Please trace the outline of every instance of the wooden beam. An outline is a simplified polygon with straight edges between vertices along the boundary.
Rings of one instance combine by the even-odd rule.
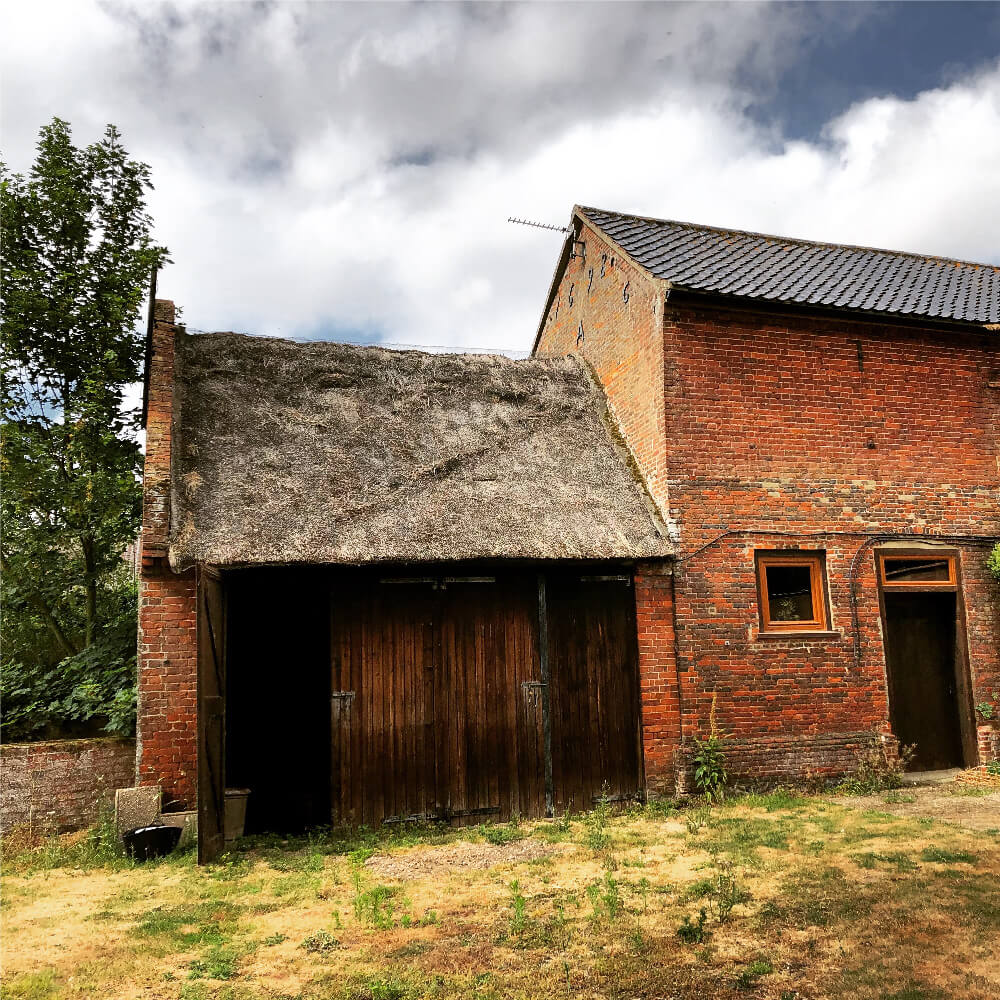
[[[544,765],[545,808],[547,817],[552,817],[554,812],[554,797],[551,728],[551,697],[547,599],[545,574],[539,573],[538,580],[539,649],[542,692],[543,747]]]

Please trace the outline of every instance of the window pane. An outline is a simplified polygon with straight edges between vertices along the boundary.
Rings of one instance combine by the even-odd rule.
[[[811,621],[815,619],[812,600],[811,571],[809,566],[766,566],[765,570],[768,594],[769,617],[772,622]]]
[[[948,559],[923,558],[885,559],[884,564],[885,582],[890,583],[898,583],[928,581],[948,582],[950,578],[950,568]]]

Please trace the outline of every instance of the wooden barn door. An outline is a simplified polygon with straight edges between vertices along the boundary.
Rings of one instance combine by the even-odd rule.
[[[440,584],[439,651],[436,675],[436,728],[438,735],[438,806],[441,819],[509,819],[512,815],[539,816],[544,812],[542,723],[542,697],[537,646],[535,592],[527,578],[446,578]]]
[[[331,810],[334,824],[376,824],[425,818],[461,822],[543,815],[544,809],[542,709],[534,578],[514,576],[355,579],[333,589],[331,655]]]
[[[615,801],[635,798],[643,792],[637,645],[633,588],[631,576],[555,574],[548,576],[547,587],[554,805],[556,812],[587,810],[604,794]]]
[[[225,782],[226,598],[223,580],[212,567],[199,567],[196,592],[197,688],[198,716],[198,863],[209,863],[221,854],[225,846]]]
[[[332,821],[336,824],[379,824],[386,821],[429,818],[437,815],[434,698],[435,625],[437,596],[430,581],[400,579],[359,586],[357,582],[335,588],[332,601],[331,788]]]

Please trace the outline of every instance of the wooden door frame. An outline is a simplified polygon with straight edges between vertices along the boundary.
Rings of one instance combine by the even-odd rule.
[[[206,864],[218,857],[225,850],[225,789],[227,588],[224,576],[220,569],[199,563],[196,568],[196,673],[198,864]],[[210,586],[219,588],[220,623],[211,623],[208,607],[208,590]],[[218,767],[214,776],[209,766],[209,740],[218,738]],[[210,728],[218,717],[219,733],[210,733]]]
[[[916,548],[877,547],[873,551],[882,636],[884,676],[887,694],[888,722],[892,725],[893,684],[887,654],[888,629],[882,563],[885,558],[940,557],[952,560],[954,580],[947,582],[916,582],[888,589],[891,594],[951,593],[955,595],[956,609],[955,615],[954,678],[956,686],[956,699],[963,763],[965,767],[975,767],[979,762],[979,755],[973,694],[973,685],[968,646],[967,623],[963,586],[963,574],[960,549],[953,547]]]
[[[536,633],[539,657],[542,701],[543,755],[545,810],[545,816],[551,818],[554,814],[554,788],[552,750],[552,694],[550,665],[548,603],[547,591],[548,587],[547,573],[541,570],[537,575],[538,628]]]

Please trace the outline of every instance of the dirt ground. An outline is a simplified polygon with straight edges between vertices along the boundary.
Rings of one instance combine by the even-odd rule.
[[[504,865],[544,858],[563,850],[562,846],[544,843],[534,839],[526,839],[500,845],[463,842],[453,845],[438,847],[430,850],[420,847],[392,855],[382,854],[371,857],[365,863],[366,868],[383,878],[405,881],[446,875],[463,870],[476,869],[489,869]]]
[[[878,810],[904,817],[926,817],[967,828],[984,831],[998,829],[1001,806],[997,779],[972,780],[961,773],[948,781],[925,784],[908,785],[899,790],[863,797],[839,797],[838,801],[860,809]]]
[[[711,810],[654,805],[615,816],[599,810],[585,818],[454,830],[425,828],[244,842],[219,864],[199,869],[190,853],[143,866],[100,854],[88,839],[65,839],[7,859],[2,884],[3,963],[0,992],[3,998],[215,998],[832,997],[995,998],[999,996],[998,790],[955,783],[948,786],[907,788],[870,797],[802,796],[787,792],[741,796]]]

